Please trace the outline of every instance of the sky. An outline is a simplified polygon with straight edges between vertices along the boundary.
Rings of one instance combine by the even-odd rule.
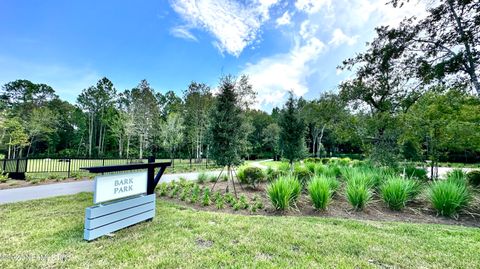
[[[191,81],[203,82],[215,88],[221,75],[232,74],[238,76],[246,73],[258,94],[256,107],[268,111],[273,107],[282,105],[289,91],[308,99],[316,98],[324,91],[335,91],[339,82],[348,78],[352,74],[336,70],[343,60],[365,50],[365,43],[374,38],[374,27],[381,25],[395,26],[405,17],[424,15],[426,9],[423,2],[412,1],[400,10],[385,4],[387,0],[158,0],[127,1],[93,0],[73,1],[47,0],[0,0],[0,85],[18,79],[27,79],[37,83],[45,83],[53,87],[61,98],[74,103],[80,92],[105,76],[111,80],[118,91],[134,88],[143,78],[147,80],[157,92],[172,90],[181,95]]]

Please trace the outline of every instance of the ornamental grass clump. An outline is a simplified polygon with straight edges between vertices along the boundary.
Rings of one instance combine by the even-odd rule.
[[[355,210],[363,210],[372,197],[372,193],[369,186],[369,180],[364,174],[360,174],[347,181],[346,192],[346,196],[348,200]]]
[[[197,178],[197,183],[202,184],[206,182],[207,181],[208,181],[209,176],[204,172],[203,172],[199,174]]]
[[[466,186],[467,184],[467,177],[465,172],[461,169],[453,169],[447,173],[447,181],[454,183],[461,186]]]
[[[282,176],[267,186],[267,194],[272,204],[276,210],[285,210],[289,208],[295,204],[300,194],[301,190],[301,185],[299,181],[295,177],[291,176]]]
[[[405,207],[406,203],[414,198],[419,192],[419,184],[415,181],[411,179],[406,179],[396,176],[391,176],[383,183],[380,189],[381,191],[381,196],[383,200],[388,206],[391,210],[400,210]]]
[[[438,214],[449,217],[456,215],[461,209],[467,206],[470,199],[470,194],[468,189],[465,184],[461,184],[457,181],[447,179],[447,180],[436,181],[431,184],[429,192],[429,199],[432,205],[436,210]]]
[[[336,179],[329,178],[325,176],[314,176],[308,186],[308,191],[313,204],[314,208],[318,210],[325,210],[332,200],[332,196],[334,192],[332,189],[332,181],[336,181]]]

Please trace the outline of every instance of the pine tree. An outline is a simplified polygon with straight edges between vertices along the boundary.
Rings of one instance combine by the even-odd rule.
[[[304,157],[306,151],[304,137],[305,127],[299,115],[297,101],[294,97],[292,92],[290,92],[289,97],[286,103],[279,120],[280,132],[280,140],[279,138],[280,148],[283,153],[283,157],[289,160],[290,164],[293,164],[293,161]]]
[[[239,97],[236,88],[236,82],[234,78],[230,76],[225,76],[221,81],[219,89],[220,93],[216,98],[216,102],[211,114],[211,121],[209,129],[210,150],[209,151],[211,157],[218,165],[223,167],[227,166],[227,175],[232,181],[235,190],[232,167],[241,163],[241,153],[246,137],[244,133],[242,124],[243,120],[242,111],[239,104]]]
[[[216,99],[217,99],[211,115],[211,122],[209,130],[210,138],[210,157],[219,165],[228,167],[240,164],[241,160],[240,155],[244,137],[242,134],[242,112],[238,104],[238,96],[235,90],[236,82],[230,75],[226,77],[222,78],[220,87],[219,88],[220,92]]]

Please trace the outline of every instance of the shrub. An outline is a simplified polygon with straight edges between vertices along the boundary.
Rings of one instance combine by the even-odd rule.
[[[291,171],[291,167],[289,163],[287,162],[281,162],[278,166],[278,170],[280,173],[286,175],[284,174],[289,174]]]
[[[167,194],[168,188],[168,184],[166,182],[162,182],[162,183],[155,188],[158,189],[159,195],[162,196],[166,196]]]
[[[176,196],[177,196],[178,193],[180,189],[180,186],[176,184],[173,188],[169,196],[171,197],[169,198],[172,198]]]
[[[330,164],[332,165],[325,166],[324,170],[323,171],[323,175],[327,176],[328,177],[336,177],[341,175],[341,171],[339,166],[335,164]]]
[[[265,174],[266,174],[266,179],[270,182],[274,181],[276,179],[280,176],[280,171],[276,170],[271,167],[267,167]]]
[[[6,183],[8,180],[8,174],[1,174],[0,172],[0,183]]]
[[[480,186],[480,170],[475,170],[468,172],[466,176],[468,177],[467,178],[470,183],[471,184],[475,186]]]
[[[384,202],[388,205],[390,209],[395,210],[400,210],[405,207],[406,203],[415,197],[419,192],[419,185],[414,180],[410,179],[405,179],[396,176],[392,176],[385,181],[381,187],[381,195]]]
[[[328,205],[331,201],[333,193],[331,186],[330,179],[324,176],[315,176],[310,182],[308,186],[308,190],[311,199],[316,210],[317,209],[322,209],[322,210],[326,209]]]
[[[364,180],[359,180],[361,178],[349,180],[346,187],[346,195],[348,200],[355,210],[362,210],[371,199],[372,198],[372,194],[368,186],[368,182]]]
[[[459,185],[466,185],[467,183],[466,173],[461,169],[453,169],[447,173],[447,181],[449,181]]]
[[[197,183],[201,184],[205,183],[208,179],[209,177],[205,172],[201,172],[198,176],[197,179]]]
[[[248,201],[246,196],[242,194],[242,196],[241,194],[237,202],[238,206],[239,204],[240,209],[248,209],[249,206]]]
[[[190,203],[196,203],[198,201],[200,193],[200,189],[198,185],[196,183],[192,189],[191,194]]]
[[[210,195],[210,189],[208,188],[207,187],[204,191],[203,195],[202,204],[204,206],[209,206],[211,204]]]
[[[462,185],[457,182],[446,180],[438,181],[431,184],[429,192],[429,198],[432,205],[440,215],[447,216],[452,216],[458,213],[459,209],[460,210],[468,204],[470,197],[470,195],[466,185]]]
[[[241,183],[247,184],[251,185],[254,189],[256,186],[256,184],[265,179],[265,175],[262,169],[258,167],[242,167],[244,168],[240,168],[237,174],[238,177]]]
[[[304,158],[304,163],[319,163],[323,160],[321,158],[315,157],[310,157],[305,159]]]
[[[312,162],[307,162],[309,163],[305,163],[305,166],[308,171],[312,174],[315,174],[316,163]]]
[[[322,164],[328,164],[330,162],[330,158],[322,158],[321,161]]]
[[[280,210],[284,210],[295,204],[300,194],[301,186],[299,182],[295,177],[289,176],[282,176],[275,181],[268,185],[267,189],[267,193],[270,200],[275,209]]]
[[[217,209],[223,209],[224,207],[224,201],[223,196],[219,195],[221,196],[216,197],[215,200],[215,205]],[[219,194],[218,191],[217,194]]]
[[[253,213],[257,212],[258,209],[263,209],[264,207],[263,203],[259,196],[258,195],[254,195],[252,199],[253,204],[252,204],[250,208]]]
[[[214,175],[210,175],[208,179],[209,182],[213,182],[217,181],[218,176]]]
[[[307,168],[303,166],[295,166],[294,171],[294,175],[300,182],[304,188],[306,187],[311,178],[313,174]]]
[[[236,199],[235,198],[233,195],[234,194],[228,193],[224,195],[224,201],[229,204],[232,205],[234,204]]]
[[[427,180],[428,178],[427,174],[427,170],[426,170],[422,168],[418,168],[414,166],[406,166],[404,172],[406,176],[406,177],[421,180]]]

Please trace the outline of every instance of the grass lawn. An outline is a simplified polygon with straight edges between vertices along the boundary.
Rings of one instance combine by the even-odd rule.
[[[25,202],[0,206],[0,268],[36,267],[119,268],[145,267],[174,268],[236,267],[241,268],[261,267],[306,268],[379,268],[389,268],[393,266],[405,268],[480,268],[480,229],[455,226],[346,220],[311,217],[275,217],[234,215],[194,210],[159,200],[157,204],[157,217],[151,222],[143,223],[118,232],[112,237],[104,237],[90,243],[83,241],[83,221],[85,207],[92,205],[92,193],[82,193],[77,195]]]

